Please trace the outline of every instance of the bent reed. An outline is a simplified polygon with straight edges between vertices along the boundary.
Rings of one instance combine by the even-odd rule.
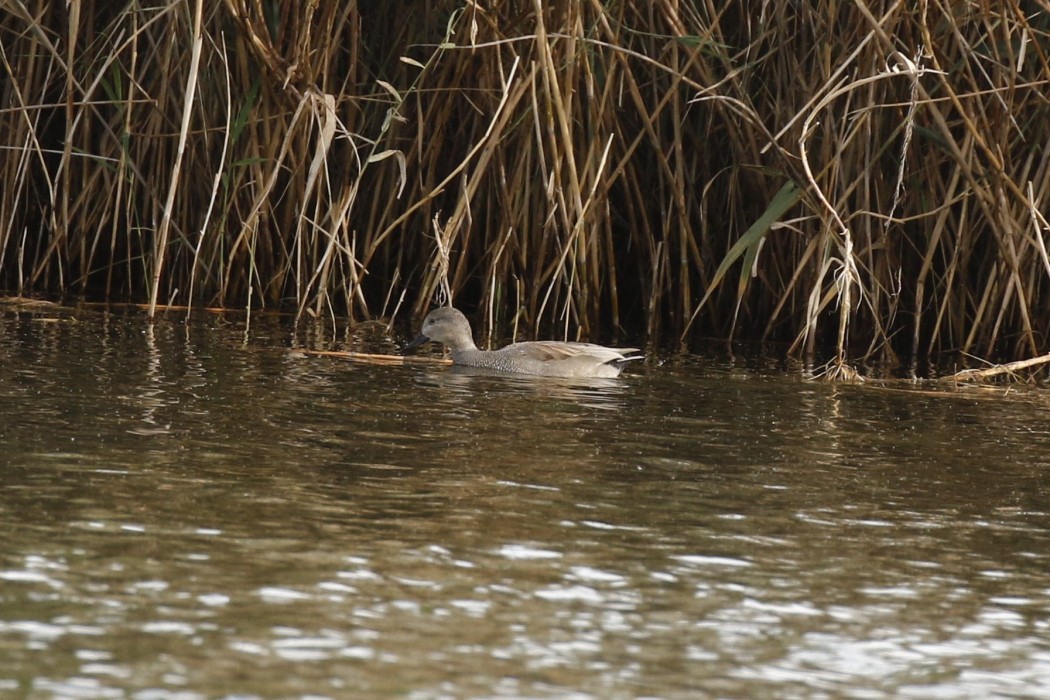
[[[1047,353],[1050,328],[1050,224],[1050,14],[1023,0],[999,3],[688,0],[546,3],[539,0],[317,3],[307,0],[14,1],[0,4],[0,289],[194,305],[293,306],[299,315],[369,317],[389,315],[406,299],[419,319],[437,296],[452,294],[493,327],[555,328],[580,338],[627,327],[659,343],[708,337],[784,342],[793,356],[830,348],[838,361],[924,362],[949,355],[1011,360]]]

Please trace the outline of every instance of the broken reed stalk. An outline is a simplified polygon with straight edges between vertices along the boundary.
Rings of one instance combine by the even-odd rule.
[[[194,305],[294,306],[299,315],[370,317],[403,298],[414,316],[423,314],[439,286],[431,222],[440,221],[448,242],[447,292],[468,309],[486,309],[490,325],[582,337],[632,329],[688,343],[699,336],[786,342],[794,354],[831,357],[841,366],[864,359],[913,367],[955,354],[1002,361],[1042,354],[1050,331],[1050,265],[1047,212],[1050,195],[1050,18],[1013,3],[956,6],[778,0],[757,10],[752,3],[667,0],[561,3],[517,0],[492,7],[463,2],[315,3],[310,0],[138,3],[21,1],[0,7],[0,268],[0,287]]]

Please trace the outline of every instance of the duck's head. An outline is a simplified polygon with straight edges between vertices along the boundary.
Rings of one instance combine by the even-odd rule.
[[[420,335],[403,348],[407,352],[427,342],[433,341],[442,343],[452,350],[469,349],[475,347],[469,323],[466,317],[457,309],[450,307],[443,307],[434,310],[428,314],[423,323]]]

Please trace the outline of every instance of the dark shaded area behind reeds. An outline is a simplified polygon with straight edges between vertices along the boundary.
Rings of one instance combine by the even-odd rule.
[[[323,3],[263,0],[124,2],[9,0],[0,4],[0,286],[25,293],[74,293],[163,304],[284,306],[312,314],[366,316],[425,311],[446,282],[456,300],[492,325],[596,335],[622,325],[660,341],[703,335],[786,341],[797,353],[820,345],[892,361],[958,351],[985,357],[1023,357],[1047,351],[1050,318],[1047,202],[1050,198],[1050,19],[1045,2],[966,3],[637,1],[552,3],[376,2]]]

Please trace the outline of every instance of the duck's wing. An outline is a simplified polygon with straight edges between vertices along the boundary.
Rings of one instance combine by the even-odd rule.
[[[510,356],[526,358],[543,362],[550,362],[585,357],[594,358],[595,362],[602,363],[640,359],[641,355],[634,355],[640,351],[635,348],[616,349],[589,343],[553,341],[527,341],[509,345],[499,351]]]

